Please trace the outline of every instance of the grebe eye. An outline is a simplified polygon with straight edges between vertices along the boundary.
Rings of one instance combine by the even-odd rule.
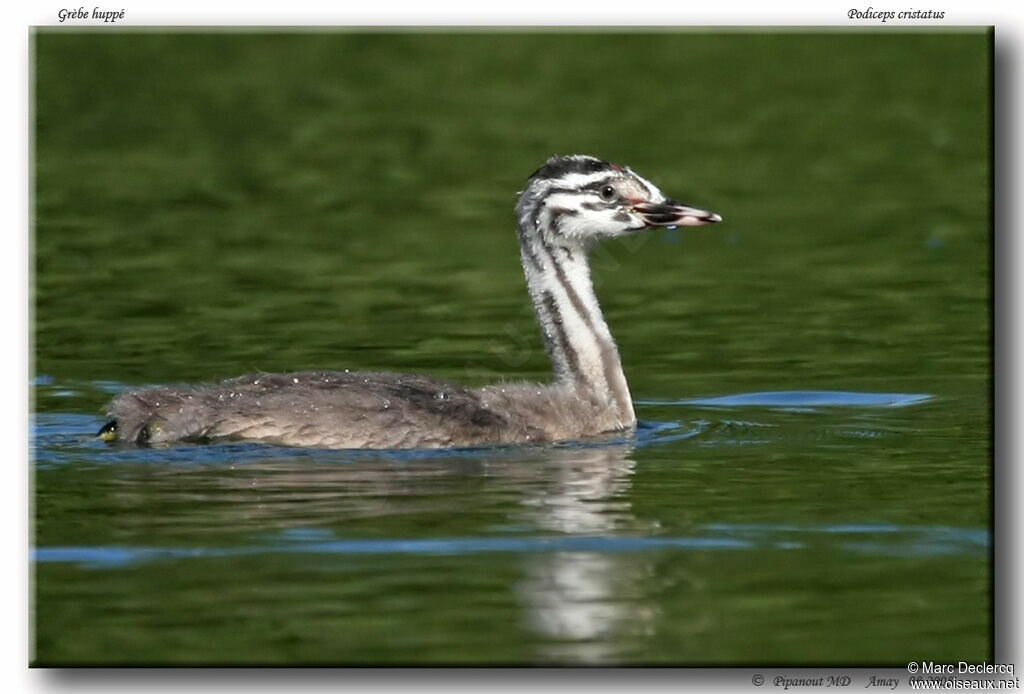
[[[605,200],[608,201],[612,200],[615,196],[615,189],[610,185],[606,185],[601,189],[600,193],[600,197]]]

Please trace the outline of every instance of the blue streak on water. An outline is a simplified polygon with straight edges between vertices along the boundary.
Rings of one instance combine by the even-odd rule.
[[[87,568],[123,568],[155,561],[283,554],[307,554],[329,556],[393,555],[473,555],[489,553],[585,552],[590,553],[618,553],[655,551],[802,550],[813,546],[816,551],[824,544],[829,548],[864,554],[913,558],[933,556],[961,556],[979,558],[986,557],[992,540],[987,530],[937,526],[903,526],[880,524],[846,524],[823,526],[734,524],[708,524],[701,527],[707,534],[685,537],[583,536],[527,537],[473,537],[430,539],[325,539],[329,531],[317,528],[286,531],[259,544],[227,548],[215,547],[173,548],[117,546],[41,547],[32,552],[33,561],[40,563],[71,563]]]
[[[930,394],[872,393],[841,391],[768,391],[702,398],[691,398],[676,400],[637,400],[638,405],[682,405],[724,407],[735,407],[754,406],[780,408],[787,408],[793,411],[802,411],[797,408],[830,407],[902,407],[919,404],[930,400],[934,397]]]

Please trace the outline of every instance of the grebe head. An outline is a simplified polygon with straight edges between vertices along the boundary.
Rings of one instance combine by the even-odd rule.
[[[587,246],[594,241],[627,235],[655,226],[697,226],[721,221],[721,217],[715,213],[689,206],[667,197],[653,184],[630,169],[586,155],[554,156],[530,177],[517,205],[521,235],[539,235],[547,243],[560,246],[573,245]]]

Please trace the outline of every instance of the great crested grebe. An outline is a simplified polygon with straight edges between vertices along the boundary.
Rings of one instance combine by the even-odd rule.
[[[210,385],[150,388],[122,393],[109,406],[110,421],[97,434],[103,439],[149,444],[189,441],[237,440],[322,448],[428,448],[574,440],[612,432],[631,432],[637,423],[618,351],[601,311],[590,278],[588,251],[596,241],[629,235],[654,226],[694,226],[722,221],[719,215],[666,198],[658,188],[629,169],[585,155],[554,156],[531,176],[516,205],[522,264],[532,302],[554,370],[554,384],[512,383],[470,388],[425,376],[383,372],[307,372],[250,375]]]

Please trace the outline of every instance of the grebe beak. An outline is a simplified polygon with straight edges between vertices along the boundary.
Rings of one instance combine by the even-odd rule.
[[[640,214],[646,226],[696,226],[721,222],[721,216],[712,212],[687,206],[671,199],[667,199],[662,203],[643,203],[634,206],[634,210]]]

